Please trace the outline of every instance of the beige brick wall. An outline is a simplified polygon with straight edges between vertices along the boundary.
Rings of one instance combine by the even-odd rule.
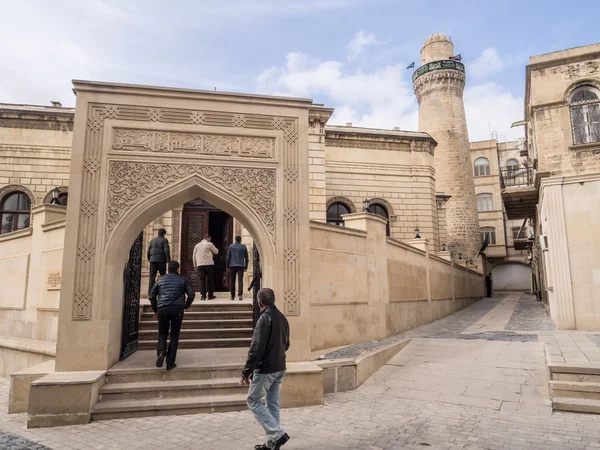
[[[322,222],[326,222],[326,209],[327,195],[326,190],[325,135],[325,123],[323,118],[319,117],[311,117],[309,125],[309,195],[310,219]]]
[[[72,135],[72,131],[64,131],[12,128],[0,128],[0,159],[2,163],[0,167],[0,189],[7,185],[22,185],[31,191],[39,204],[48,192],[58,186],[68,186]]]

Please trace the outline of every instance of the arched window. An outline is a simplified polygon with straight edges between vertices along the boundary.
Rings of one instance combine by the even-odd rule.
[[[495,245],[496,243],[496,237],[495,228],[493,227],[483,227],[479,229],[481,234],[481,239],[482,245],[488,235],[489,239],[488,244],[491,245]]]
[[[4,234],[19,230],[20,229],[28,228],[30,224],[30,213],[31,201],[27,194],[20,192],[10,192],[0,200],[0,219],[1,225],[0,234]]]
[[[573,141],[574,145],[597,142],[600,142],[600,94],[596,89],[590,86],[583,86],[573,91],[570,98],[570,107]]]
[[[343,227],[344,226],[344,222],[341,215],[350,214],[350,208],[343,203],[339,202],[335,202],[330,205],[327,209],[327,223],[330,224]]]
[[[484,157],[478,157],[474,162],[474,176],[476,177],[485,176],[489,176],[490,174],[490,164],[488,159]]]
[[[517,174],[519,169],[519,163],[516,159],[512,158],[506,162],[506,172],[508,176],[512,176]]]
[[[389,215],[389,214],[386,208],[382,205],[377,203],[374,203],[369,206],[369,211],[373,214],[379,215],[387,220],[386,229],[386,235],[390,237]]]
[[[478,211],[492,211],[494,210],[493,205],[493,195],[490,193],[481,193],[483,194],[479,194],[476,196],[477,202],[477,207]]]
[[[60,193],[57,200],[59,205],[63,206],[67,206],[68,200],[68,192],[64,192]]]

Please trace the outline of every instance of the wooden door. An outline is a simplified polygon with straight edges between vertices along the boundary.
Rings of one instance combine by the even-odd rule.
[[[182,218],[182,235],[180,255],[181,255],[181,266],[180,273],[186,277],[196,292],[200,292],[199,278],[193,263],[193,252],[195,245],[202,240],[208,229],[208,212],[203,212],[183,209]]]

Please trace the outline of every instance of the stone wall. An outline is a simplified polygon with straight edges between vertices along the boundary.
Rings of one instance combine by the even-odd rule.
[[[451,313],[468,305],[484,295],[484,285],[482,275],[474,270],[458,265],[427,251],[427,242],[423,239],[410,241],[412,245],[385,237],[385,222],[372,214],[359,213],[345,216],[346,229],[311,222],[311,347],[312,351],[384,338],[432,321]]]
[[[62,265],[66,208],[61,206],[41,205],[33,208],[30,228],[0,236],[0,283],[3,287],[0,293],[0,376],[6,376],[12,372],[52,358],[55,353],[58,322],[59,300],[62,277]]]
[[[421,236],[429,240],[432,250],[439,250],[440,245],[433,161],[433,156],[435,143],[426,133],[411,133],[343,127],[328,127],[325,151],[327,197],[328,203],[339,201],[351,205],[351,212],[363,210],[363,201],[366,199],[385,207],[390,217],[390,236],[399,239],[411,239],[415,237],[415,227],[419,228]]]

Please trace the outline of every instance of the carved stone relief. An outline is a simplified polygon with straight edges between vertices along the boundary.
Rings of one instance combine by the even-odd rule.
[[[184,133],[123,129],[116,129],[111,147],[116,150],[133,151],[143,151],[169,153],[195,154],[219,156],[230,156],[235,155],[241,157],[266,158],[274,158],[275,138],[244,137],[194,133]]]
[[[282,166],[285,182],[283,187],[282,206],[287,213],[282,236],[284,249],[284,312],[289,315],[299,315],[299,272],[298,250],[299,232],[298,215],[293,213],[299,202],[298,122],[296,118],[256,115],[217,111],[193,111],[174,108],[150,108],[133,105],[89,105],[83,164],[79,227],[77,237],[77,251],[74,286],[73,320],[91,320],[92,314],[95,270],[102,252],[96,250],[98,220],[106,220],[106,241],[126,211],[153,193],[186,177],[197,176],[236,195],[257,212],[274,244],[276,217],[275,208],[276,168],[238,168],[229,166],[204,166],[197,164],[170,164],[167,155],[163,164],[121,161],[109,161],[109,167],[101,167],[105,119],[112,119],[165,123],[171,123],[271,130],[280,130],[282,134]],[[182,133],[121,129],[114,132],[114,141],[109,144],[115,150],[129,150],[166,153],[188,153],[196,155],[241,156],[264,158],[275,158],[275,140],[271,138],[260,138],[199,133]],[[106,217],[98,218],[100,173],[106,170],[109,176],[108,201]],[[181,214],[173,214],[173,248],[175,256],[179,249],[177,229]]]

